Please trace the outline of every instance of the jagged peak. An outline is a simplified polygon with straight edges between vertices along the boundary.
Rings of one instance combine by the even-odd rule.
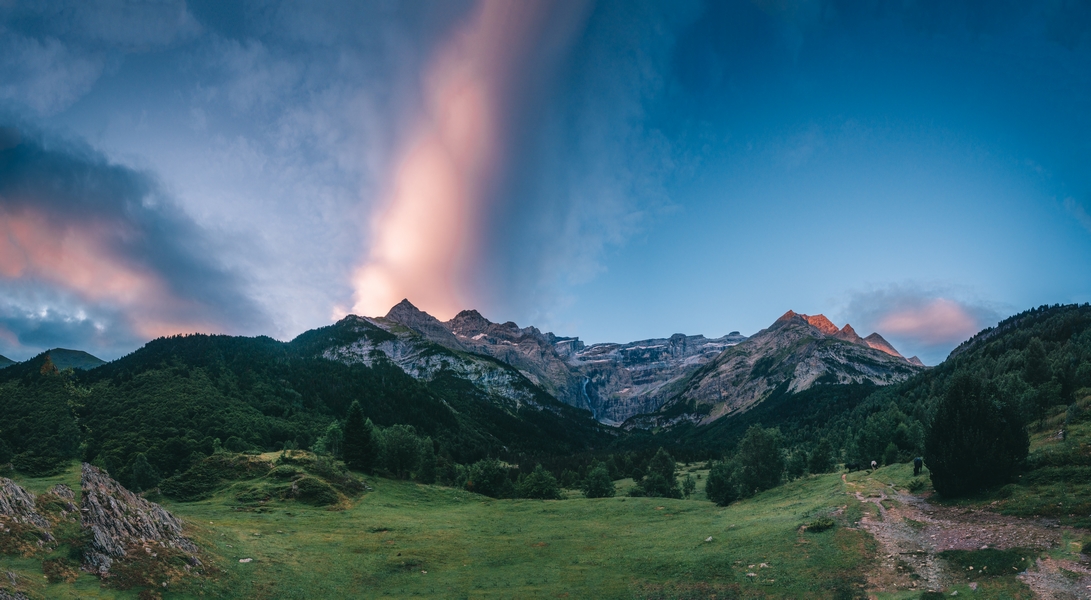
[[[788,311],[778,318],[775,322],[779,322],[791,320],[794,316],[795,317],[800,315],[792,310],[788,310]]]
[[[425,312],[420,310],[406,298],[401,301],[392,307],[385,316],[385,318],[396,320],[396,317],[400,315],[413,314],[413,315],[420,314],[428,315]]]
[[[906,360],[910,363],[920,367],[924,367],[926,366],[917,356],[913,356],[911,357]]]
[[[811,316],[807,315],[800,315],[810,324],[826,335],[831,335],[838,333],[838,329],[828,318],[821,314]]]
[[[493,323],[481,315],[477,310],[471,309],[461,311],[451,319],[443,324],[455,334],[460,335],[471,336],[483,332],[490,327]]]
[[[878,333],[873,332],[864,339],[864,342],[870,347],[900,358],[904,358],[893,346]]]

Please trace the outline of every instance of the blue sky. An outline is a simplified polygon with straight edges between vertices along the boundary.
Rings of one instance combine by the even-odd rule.
[[[159,3],[82,2],[0,3],[0,354],[19,360],[55,346],[82,348],[108,359],[130,352],[154,336],[194,331],[289,337],[353,311],[377,316],[403,297],[444,319],[462,307],[593,342],[700,333],[756,332],[788,309],[850,323],[863,335],[877,330],[901,350],[935,365],[966,336],[1033,305],[1091,301],[1091,2],[777,1],[478,1],[457,2]]]

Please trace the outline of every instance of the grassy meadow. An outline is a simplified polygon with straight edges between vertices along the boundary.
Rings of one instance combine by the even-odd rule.
[[[204,502],[161,504],[188,522],[189,531],[220,571],[208,580],[158,592],[168,597],[309,598],[331,597],[570,598],[648,598],[853,597],[864,581],[863,570],[876,547],[865,533],[845,526],[858,511],[837,511],[849,503],[839,474],[829,474],[796,481],[722,509],[705,500],[701,489],[689,500],[620,497],[592,500],[576,497],[558,501],[494,500],[456,489],[383,479],[369,480],[374,490],[332,511],[285,500],[241,506],[234,496],[249,484],[241,481]],[[1,557],[2,569],[14,571],[22,582],[33,582],[33,592],[47,598],[107,598],[136,596],[138,590],[120,591],[101,587],[96,577],[82,573],[75,583],[47,583],[41,572],[41,556],[26,558]],[[59,477],[19,480],[37,493],[62,480],[78,491],[78,470],[75,466]],[[818,534],[801,532],[800,526],[821,515],[841,513],[839,526]]]

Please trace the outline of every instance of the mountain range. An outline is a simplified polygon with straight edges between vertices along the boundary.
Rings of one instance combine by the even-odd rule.
[[[369,365],[380,356],[393,362],[414,378],[429,381],[444,369],[512,403],[533,402],[526,381],[564,403],[589,410],[596,420],[608,425],[646,428],[666,426],[682,421],[705,423],[751,407],[784,383],[790,392],[804,391],[815,385],[857,383],[886,385],[902,381],[925,368],[917,358],[906,359],[877,332],[861,338],[849,324],[839,329],[823,315],[801,315],[789,310],[769,327],[748,338],[736,332],[717,338],[676,334],[666,339],[650,339],[625,344],[603,343],[588,346],[575,337],[564,337],[508,322],[500,324],[490,321],[474,310],[463,311],[447,322],[442,322],[403,299],[384,316],[374,318],[349,315],[333,327],[355,331],[349,342],[322,348],[321,356],[332,360]]]
[[[682,334],[627,343],[585,344],[576,337],[566,337],[509,322],[494,324],[475,310],[465,310],[444,323],[404,299],[381,317],[347,316],[331,326],[303,333],[291,345],[308,357],[371,368],[378,362],[389,363],[425,385],[440,379],[464,381],[504,410],[548,409],[546,398],[588,411],[600,423],[632,429],[670,426],[682,422],[701,424],[747,410],[783,385],[790,394],[819,385],[862,383],[886,385],[902,381],[926,367],[915,357],[906,359],[877,332],[861,338],[848,323],[840,329],[823,315],[804,315],[790,311],[750,338],[736,331],[718,338]],[[106,363],[82,351],[53,349],[32,360],[41,361],[47,357],[58,368],[92,369]]]

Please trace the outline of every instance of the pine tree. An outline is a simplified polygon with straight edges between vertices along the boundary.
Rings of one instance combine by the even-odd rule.
[[[833,466],[832,455],[833,450],[829,442],[826,438],[822,438],[819,442],[810,456],[809,460],[808,469],[810,473],[817,474],[826,473],[832,470]]]
[[[368,473],[373,472],[377,452],[373,426],[370,419],[365,420],[362,409],[358,401],[354,400],[349,408],[343,431],[342,451],[345,463],[351,468]]]
[[[739,499],[738,486],[735,480],[735,468],[731,463],[719,462],[713,465],[707,477],[705,492],[709,500],[720,506],[725,506]]]
[[[161,477],[154,467],[148,462],[144,453],[137,453],[130,464],[131,478],[131,488],[138,492],[155,488],[159,484]]]
[[[682,498],[682,491],[676,479],[675,470],[676,466],[672,457],[661,447],[649,462],[647,472],[637,487],[630,493],[634,495],[657,497]]]
[[[752,425],[740,441],[736,459],[738,467],[736,475],[741,494],[746,498],[757,492],[772,488],[780,484],[785,468],[785,462],[781,449],[781,436],[778,428],[765,429],[757,425]]]
[[[425,437],[421,442],[421,454],[416,478],[419,482],[427,484],[435,483],[436,479],[437,464],[437,460],[434,443],[430,437]]]
[[[586,498],[596,498],[613,497],[616,493],[614,484],[610,477],[610,474],[607,466],[601,463],[596,463],[589,472],[586,479],[583,484],[582,490]]]
[[[1029,438],[1024,424],[1011,404],[1000,402],[992,388],[986,386],[976,377],[967,373],[959,373],[954,376],[944,397],[937,407],[925,444],[924,460],[936,491],[945,496],[954,497],[974,493],[1010,480],[1020,463],[1028,454]]]

